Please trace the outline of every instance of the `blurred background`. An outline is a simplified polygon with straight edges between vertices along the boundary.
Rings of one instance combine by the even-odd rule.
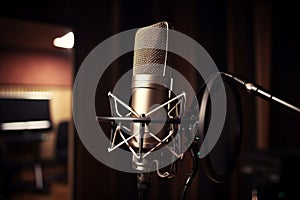
[[[0,6],[0,72],[1,120],[7,122],[26,117],[33,121],[46,122],[47,126],[34,129],[22,128],[0,130],[0,199],[137,199],[136,182],[136,175],[119,172],[104,165],[89,154],[76,134],[72,118],[72,89],[74,78],[83,60],[94,47],[112,35],[126,30],[145,26],[161,21],[168,21],[179,31],[191,37],[206,49],[220,70],[238,74],[263,86],[279,97],[299,106],[300,96],[298,85],[299,70],[298,55],[300,51],[299,26],[300,15],[295,1],[239,1],[235,0],[209,1],[204,0],[178,1],[120,1],[116,0],[106,1],[82,1],[78,0],[44,1],[19,1],[11,0]],[[242,149],[238,163],[230,180],[224,183],[215,183],[208,179],[200,168],[186,199],[250,199],[254,191],[258,191],[258,199],[288,199],[293,195],[298,195],[297,186],[292,183],[299,181],[300,152],[299,115],[240,91],[243,113],[243,134]],[[168,180],[154,177],[152,188],[152,199],[179,199],[191,163],[187,160],[183,160],[182,168],[176,178]],[[116,64],[113,72],[107,81],[113,83],[126,71],[132,69],[132,57]],[[61,38],[70,32],[74,33],[75,45],[63,47],[52,42],[57,38]],[[193,79],[194,75],[190,74],[189,80]]]

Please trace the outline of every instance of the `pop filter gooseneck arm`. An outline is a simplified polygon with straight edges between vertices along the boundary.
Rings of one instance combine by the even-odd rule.
[[[238,83],[242,85],[244,89],[245,89],[251,94],[253,94],[262,98],[272,103],[275,103],[288,109],[295,112],[300,113],[300,108],[293,105],[285,101],[274,96],[268,91],[262,87],[256,84],[249,82],[229,73],[222,72],[220,73],[234,80]]]

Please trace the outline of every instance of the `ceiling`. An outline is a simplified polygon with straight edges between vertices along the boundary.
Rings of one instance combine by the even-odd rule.
[[[0,48],[3,49],[7,48],[12,49],[26,49],[46,51],[56,52],[59,53],[66,52],[69,50],[54,47],[52,43],[54,38],[60,37],[69,32],[73,30],[69,27],[55,24],[37,22],[26,20],[17,19],[0,17],[0,26],[2,31],[0,31]]]

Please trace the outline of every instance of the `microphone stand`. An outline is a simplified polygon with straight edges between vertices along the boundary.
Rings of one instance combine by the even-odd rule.
[[[138,195],[138,199],[141,200],[149,200],[150,196],[150,186],[151,178],[152,174],[150,173],[141,173],[137,174],[137,179]]]
[[[141,200],[149,200],[150,196],[150,191],[151,173],[141,173],[137,174],[137,179],[138,195],[138,199]],[[140,122],[141,126],[140,127],[140,132],[139,151],[139,156],[140,156],[139,160],[141,163],[143,159],[142,156],[143,152],[144,136],[145,126],[145,122]],[[146,114],[142,114],[141,117],[144,118]]]

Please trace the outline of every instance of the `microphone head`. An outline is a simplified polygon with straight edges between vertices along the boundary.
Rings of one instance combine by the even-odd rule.
[[[167,61],[168,39],[168,32],[169,24],[166,22],[160,22],[146,27],[140,28],[137,32],[135,36],[134,52],[133,69],[133,75],[142,74],[154,76],[170,76],[170,72],[166,69]],[[144,48],[150,46],[152,48]],[[164,67],[161,66],[164,65]]]

